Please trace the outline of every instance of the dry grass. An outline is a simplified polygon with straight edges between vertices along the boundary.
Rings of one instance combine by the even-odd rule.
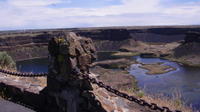
[[[172,98],[168,98],[161,94],[151,95],[146,94],[142,91],[141,90],[139,91],[132,91],[131,87],[130,89],[129,89],[125,91],[121,90],[122,91],[130,95],[136,96],[137,98],[142,99],[148,102],[149,103],[154,103],[161,107],[167,107],[172,110],[181,110],[183,112],[193,112],[192,108],[188,106],[185,105],[181,100],[181,96],[182,96],[180,92],[179,91],[175,91]]]

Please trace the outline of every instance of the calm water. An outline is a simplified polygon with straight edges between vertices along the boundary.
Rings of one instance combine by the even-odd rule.
[[[193,107],[199,110],[200,110],[200,70],[199,68],[195,68],[183,66],[178,64],[174,62],[170,62],[170,61],[157,58],[141,58],[137,56],[132,58],[135,59],[140,62],[145,63],[151,63],[162,62],[166,65],[168,65],[172,66],[176,68],[176,70],[171,72],[159,75],[148,75],[146,74],[147,70],[139,68],[138,65],[132,65],[130,69],[130,73],[135,76],[138,81],[138,84],[141,89],[150,94],[162,94],[166,96],[172,97],[175,93],[180,93],[181,95],[182,100],[188,104],[192,104]],[[48,59],[31,59],[33,60],[29,60],[17,62],[17,67],[19,71],[26,72],[31,72],[35,73],[42,72],[47,72],[48,70]],[[110,59],[110,53],[106,53],[106,55],[101,53],[99,54],[100,58],[99,60]]]
[[[157,58],[142,58],[138,56],[137,57],[133,57],[138,61],[144,63],[151,63],[162,62],[166,65],[169,65],[175,67],[177,70],[169,72],[164,74],[156,75],[148,75],[146,74],[147,70],[139,68],[136,64],[131,66],[130,73],[135,76],[138,81],[138,84],[141,89],[150,94],[162,94],[166,96],[172,97],[178,93],[182,94],[181,95],[181,98],[186,104],[191,105],[195,108],[199,110],[200,110],[200,70],[199,68],[189,67],[183,66],[178,64],[174,62],[170,62],[170,61]]]
[[[18,71],[25,72],[31,72],[35,73],[46,72],[48,71],[48,60],[47,58],[43,58],[41,59],[34,59],[22,61],[19,61],[15,64],[17,64],[17,67]]]

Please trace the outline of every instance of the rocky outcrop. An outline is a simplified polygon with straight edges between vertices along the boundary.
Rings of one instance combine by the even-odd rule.
[[[200,32],[188,32],[186,35],[185,39],[184,40],[185,45],[187,43],[195,42],[200,43]]]
[[[177,58],[178,57],[186,55],[199,54],[200,48],[200,33],[198,32],[188,32],[186,35],[183,43],[175,49],[174,50],[174,54]]]
[[[89,66],[95,59],[95,51],[96,51],[93,45],[92,39],[79,37],[76,34],[71,32],[67,33],[62,32],[54,36],[49,42],[49,47],[48,47],[50,55],[49,75],[47,79],[47,86],[46,91],[44,91],[45,94],[56,99],[56,103],[52,103],[55,105],[57,111],[64,112],[105,112],[105,111],[101,106],[98,101],[98,100],[95,99],[94,94],[90,91],[93,90],[93,89],[89,81],[86,80],[79,76],[78,75],[77,73],[89,73]],[[53,105],[50,103],[46,105]],[[47,110],[53,112],[55,111]]]
[[[188,32],[183,43],[179,46],[174,49],[174,56],[176,59],[178,61],[187,65],[194,66],[200,66],[200,57],[199,59],[200,55],[200,33],[196,32]]]

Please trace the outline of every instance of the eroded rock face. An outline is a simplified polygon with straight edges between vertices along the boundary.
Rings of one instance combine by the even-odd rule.
[[[189,43],[194,42],[200,43],[200,32],[188,32],[186,35],[185,40],[184,38],[185,42],[185,43]]]
[[[71,33],[63,33],[57,34],[54,38],[53,37],[49,43],[49,52],[54,61],[52,65],[51,64],[50,72],[53,72],[58,74],[64,72],[62,71],[66,68],[60,69],[60,67],[66,67],[67,69],[67,71],[66,72],[70,74],[74,69],[79,70],[82,72],[88,72],[89,68],[89,65],[96,59],[95,48],[91,39],[87,38],[79,37],[74,33],[70,32]],[[54,68],[52,71],[51,68]],[[67,66],[64,66],[65,65]]]
[[[53,105],[55,105],[57,111],[62,112],[103,112],[105,111],[101,106],[99,102],[95,99],[94,94],[89,91],[93,89],[91,85],[88,81],[81,78],[81,77],[77,76],[76,72],[89,73],[89,68],[90,64],[96,59],[95,50],[92,40],[87,38],[79,37],[74,33],[70,32],[69,33],[65,33],[61,32],[61,33],[55,35],[49,42],[50,63],[49,68],[49,75],[47,81],[47,95],[48,95],[52,98],[52,96],[55,100]],[[47,104],[52,106],[52,103]]]
[[[179,46],[174,49],[173,52],[174,50],[174,55],[178,60],[179,61],[182,63],[187,64],[185,65],[195,66],[199,66],[200,62],[200,51],[199,53],[200,49],[200,33],[198,32],[188,32],[186,35],[184,42]]]
[[[116,41],[120,41],[131,38],[129,31],[125,29],[101,29],[97,30],[94,30],[90,31],[84,30],[86,31],[82,30],[84,31],[77,31],[78,34],[83,36],[90,37],[94,40],[105,40]]]

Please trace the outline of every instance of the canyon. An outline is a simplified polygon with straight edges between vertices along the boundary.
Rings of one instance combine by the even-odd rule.
[[[144,27],[140,26],[141,27],[111,27],[89,28],[80,28],[58,29],[54,29],[32,30],[10,31],[1,31],[0,34],[0,50],[2,51],[6,51],[16,60],[23,60],[35,58],[47,57],[48,55],[47,44],[48,46],[48,41],[52,36],[53,35],[59,33],[60,31],[69,32],[74,32],[78,35],[85,37],[91,38],[93,41],[98,52],[99,51],[108,51],[127,50],[127,46],[132,48],[138,45],[138,41],[149,43],[165,44],[168,45],[168,43],[179,42],[183,41],[185,37],[187,32],[191,31],[200,32],[200,26],[148,26]],[[144,46],[146,45],[142,45],[140,46]],[[167,47],[169,46],[165,46],[163,47]],[[125,47],[126,49],[123,48]]]
[[[200,47],[199,44],[199,38],[200,26],[153,26],[149,27],[117,27],[95,28],[84,28],[62,29],[55,29],[37,30],[15,31],[0,31],[0,50],[8,52],[16,61],[25,60],[36,58],[48,57],[48,45],[50,40],[61,32],[74,32],[77,36],[87,37],[92,39],[96,48],[98,52],[105,51],[103,52],[119,51],[115,55],[117,56],[125,54],[130,56],[139,55],[143,57],[158,57],[180,62],[185,64],[189,63],[192,65],[199,65],[199,54],[198,52]],[[120,89],[126,86],[128,89],[132,88],[133,83],[136,83],[134,78],[128,74],[126,70],[126,66],[129,66],[133,63],[127,63],[127,60],[121,59],[122,60],[109,61],[109,66],[107,60],[100,63],[96,63],[98,66],[92,70],[96,74],[100,74],[99,79],[103,80],[107,83],[116,85],[116,88],[124,91],[126,90]],[[129,65],[122,66],[117,66],[121,70],[116,72],[110,70],[116,68],[116,66],[110,66],[110,65],[116,65],[116,63],[125,63]],[[103,98],[104,99],[100,98],[102,95],[97,92],[97,96],[105,103],[107,103],[107,100]],[[104,96],[108,92],[103,92]],[[106,73],[108,74],[101,74],[101,72]],[[109,82],[111,78],[113,82]],[[182,60],[187,60],[187,63],[184,61]],[[122,80],[124,81],[119,81],[119,79]],[[114,97],[110,97],[111,99]],[[190,51],[187,50],[190,49]]]

